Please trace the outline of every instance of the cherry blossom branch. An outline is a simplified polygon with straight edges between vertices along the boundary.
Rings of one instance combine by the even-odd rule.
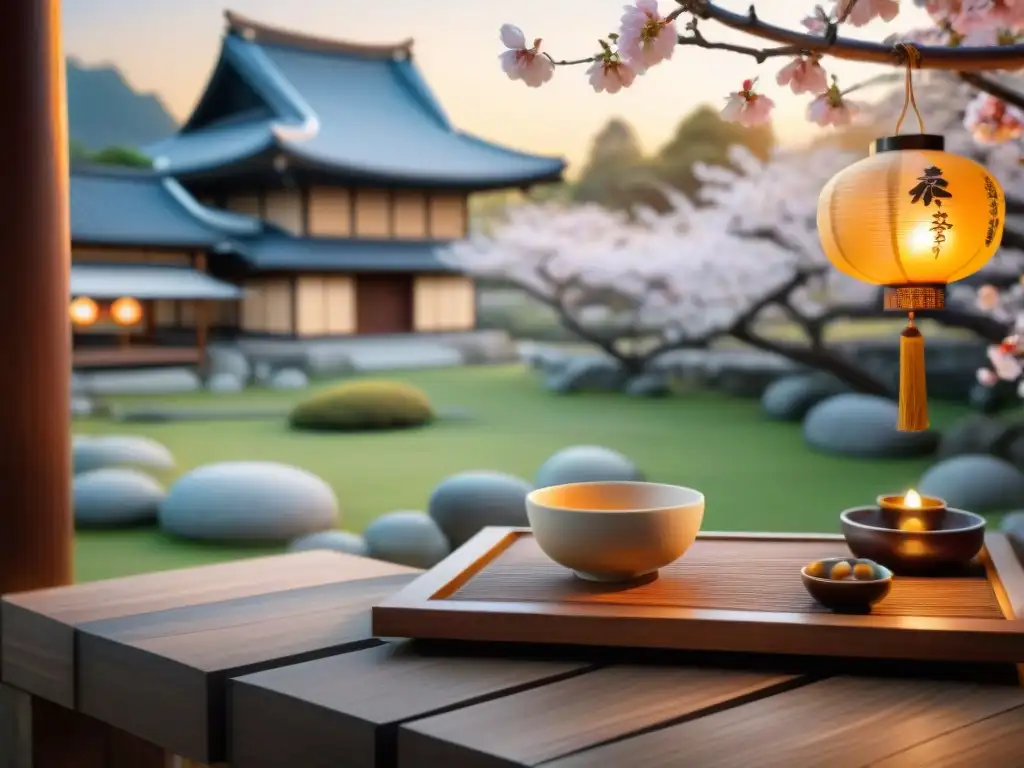
[[[995,97],[1017,108],[1024,109],[1024,93],[1005,85],[991,77],[974,72],[959,72],[958,76],[964,82],[978,90]]]
[[[677,0],[686,11],[701,19],[708,19],[751,36],[779,43],[805,53],[824,54],[847,60],[902,66],[905,62],[905,50],[898,46],[840,38],[837,33],[837,22],[829,22],[823,35],[806,34],[760,21],[753,6],[744,15],[721,8],[708,0]],[[976,47],[915,46],[920,55],[919,68],[974,72],[1021,68],[1024,64],[1024,44]],[[735,52],[749,52],[759,63],[766,57],[765,52],[748,49]]]

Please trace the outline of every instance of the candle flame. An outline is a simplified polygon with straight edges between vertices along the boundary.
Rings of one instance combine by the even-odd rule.
[[[918,509],[922,508],[922,500],[920,495],[915,490],[911,489],[905,494],[904,501],[905,506],[909,508]]]

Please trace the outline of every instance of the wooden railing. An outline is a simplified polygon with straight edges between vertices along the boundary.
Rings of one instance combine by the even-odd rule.
[[[181,365],[197,365],[200,361],[201,353],[197,347],[147,347],[91,348],[77,349],[73,351],[73,367],[78,368],[112,368]]]

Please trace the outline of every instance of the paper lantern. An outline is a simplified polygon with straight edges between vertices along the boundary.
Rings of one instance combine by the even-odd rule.
[[[99,310],[95,301],[87,297],[77,297],[69,304],[69,312],[70,318],[73,324],[79,326],[88,326],[93,324],[97,319],[99,314]]]
[[[900,410],[898,430],[917,431],[929,428],[924,365],[924,340],[914,323],[915,312],[944,309],[946,284],[967,277],[983,267],[1000,247],[1006,205],[1000,185],[984,167],[964,157],[945,152],[942,136],[921,133],[877,139],[870,156],[840,171],[824,188],[818,202],[817,224],[824,251],[836,269],[858,280],[883,286],[884,309],[909,313],[908,324],[901,335]]]
[[[111,304],[110,312],[111,317],[117,325],[128,326],[137,324],[142,319],[142,308],[140,304],[136,299],[129,297],[123,297],[116,300]]]

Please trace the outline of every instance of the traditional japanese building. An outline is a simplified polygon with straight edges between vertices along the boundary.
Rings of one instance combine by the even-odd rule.
[[[70,187],[72,262],[70,273],[75,368],[163,365],[193,365],[201,362],[210,330],[231,333],[236,325],[237,307],[243,294],[239,286],[209,276],[210,259],[218,250],[231,249],[230,238],[256,235],[263,228],[258,220],[201,206],[177,181],[146,171],[96,166],[73,168]]]
[[[412,40],[383,46],[332,41],[265,26],[227,12],[227,29],[218,61],[202,96],[177,135],[146,150],[158,172],[171,176],[207,206],[253,217],[265,224],[259,231],[233,234],[214,246],[209,273],[242,289],[235,320],[239,335],[312,338],[364,334],[440,333],[473,330],[477,320],[473,281],[438,261],[437,247],[468,234],[468,196],[477,191],[513,188],[561,179],[563,160],[521,153],[460,131],[452,125],[413,62]],[[230,321],[230,309],[222,310],[221,326]]]

